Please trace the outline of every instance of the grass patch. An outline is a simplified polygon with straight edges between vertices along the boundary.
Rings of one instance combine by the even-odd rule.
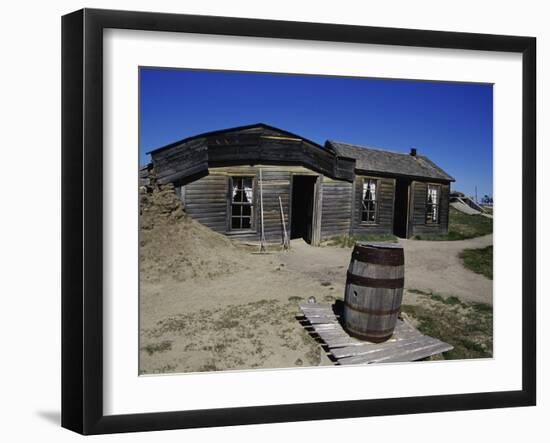
[[[417,290],[407,290],[425,298],[425,302],[413,305],[403,304],[402,311],[413,318],[417,320],[419,329],[422,333],[439,339],[453,345],[454,349],[443,354],[444,359],[459,359],[488,358],[492,357],[493,339],[493,310],[491,305],[480,303],[466,303],[453,296],[449,297],[444,297],[439,294]]]
[[[493,278],[493,246],[489,246],[481,249],[465,249],[460,255],[461,258],[465,267],[492,280]]]
[[[485,211],[487,213],[491,215],[493,214],[493,206],[481,205]]]
[[[449,296],[451,297],[447,297],[444,301],[445,304],[452,305],[463,305],[459,298],[455,296]]]
[[[425,291],[417,289],[406,289],[407,292],[415,294],[419,294],[427,297],[434,301],[447,305],[459,305],[463,307],[468,307],[468,305],[460,301],[459,297],[453,296],[446,297],[437,293]]]
[[[439,294],[435,293],[432,293],[429,295],[432,300],[448,305],[452,306],[455,305],[459,305],[465,307],[465,304],[460,301],[456,296],[445,297]]]
[[[302,297],[296,296],[291,296],[287,298],[290,303],[298,303],[302,301],[303,299]]]
[[[406,289],[408,293],[409,292],[414,294],[418,294],[427,295],[430,293],[417,289]]]
[[[493,233],[493,220],[490,218],[484,217],[480,215],[470,215],[462,213],[451,207],[449,213],[449,230],[448,234],[420,234],[412,237],[417,240],[446,241],[462,240],[486,235]]]
[[[163,341],[159,343],[152,343],[147,345],[142,348],[143,349],[150,355],[151,355],[157,352],[164,352],[172,349],[172,342],[170,341]]]
[[[345,235],[335,236],[328,239],[325,243],[328,246],[353,247],[357,241],[367,242],[371,241],[382,242],[382,241],[395,242],[397,241],[397,237],[391,234],[371,234],[367,235]]]

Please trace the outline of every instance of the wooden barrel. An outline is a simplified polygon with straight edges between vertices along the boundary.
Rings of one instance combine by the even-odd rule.
[[[404,281],[404,253],[401,245],[397,243],[357,242],[354,248],[348,270],[345,293],[344,313],[344,326],[349,334],[359,339],[377,343],[385,341],[392,336],[400,310],[402,301]]]

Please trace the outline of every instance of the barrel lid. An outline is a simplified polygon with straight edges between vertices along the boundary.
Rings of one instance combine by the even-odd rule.
[[[391,249],[402,249],[402,245],[400,243],[392,242],[380,242],[358,241],[355,245],[362,247],[386,248]]]

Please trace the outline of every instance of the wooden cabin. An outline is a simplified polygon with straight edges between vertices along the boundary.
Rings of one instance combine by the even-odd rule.
[[[336,235],[375,234],[394,234],[399,237],[410,237],[417,234],[448,232],[449,197],[451,176],[413,148],[409,154],[327,140],[324,146],[293,133],[261,123],[252,125],[214,131],[192,136],[150,152],[157,182],[161,184],[173,183],[187,214],[215,231],[243,240],[260,240],[262,213],[266,241],[280,242],[283,237],[283,216],[290,238],[302,238],[310,244],[317,245],[323,240]]]

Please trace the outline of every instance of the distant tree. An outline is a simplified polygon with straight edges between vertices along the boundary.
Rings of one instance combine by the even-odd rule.
[[[493,204],[493,198],[487,195],[484,195],[482,199],[482,203],[485,204]]]

